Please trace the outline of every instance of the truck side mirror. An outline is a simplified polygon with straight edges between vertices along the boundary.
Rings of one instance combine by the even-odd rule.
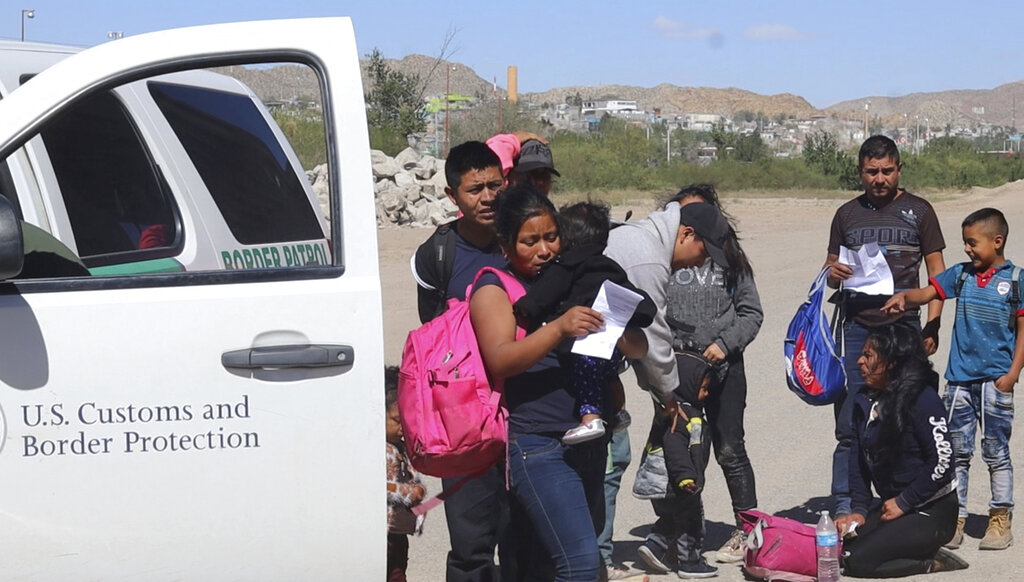
[[[24,260],[24,244],[21,223],[12,204],[5,196],[0,195],[0,281],[5,281],[15,277],[22,271]]]

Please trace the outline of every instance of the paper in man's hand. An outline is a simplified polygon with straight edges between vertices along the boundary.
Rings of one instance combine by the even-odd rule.
[[[843,288],[849,290],[871,295],[892,295],[894,291],[894,284],[891,271],[879,246],[874,242],[863,244],[857,252],[841,245],[838,262],[848,265],[852,269],[853,275],[843,282]]]

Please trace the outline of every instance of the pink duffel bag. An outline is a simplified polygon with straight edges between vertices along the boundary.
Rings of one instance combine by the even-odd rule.
[[[817,574],[817,562],[814,526],[802,523],[792,519],[771,515],[760,511],[753,510],[739,512],[744,531],[747,535],[743,565],[744,571],[753,578],[761,580],[793,582],[815,582]]]

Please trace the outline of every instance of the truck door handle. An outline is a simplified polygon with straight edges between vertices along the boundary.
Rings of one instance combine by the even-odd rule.
[[[222,354],[222,365],[228,368],[259,369],[308,368],[337,367],[352,367],[354,360],[354,349],[347,345],[315,344],[311,345],[288,345],[251,348],[229,351]]]

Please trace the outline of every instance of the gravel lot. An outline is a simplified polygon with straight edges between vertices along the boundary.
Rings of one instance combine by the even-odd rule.
[[[729,198],[727,194],[723,205],[738,219],[743,245],[751,258],[766,317],[759,336],[747,349],[746,360],[749,388],[746,428],[748,451],[757,476],[759,509],[811,522],[817,521],[813,513],[828,506],[831,454],[834,447],[832,410],[807,406],[787,390],[783,376],[782,341],[788,322],[825,258],[831,216],[842,200]],[[405,334],[417,325],[415,285],[409,272],[409,257],[430,232],[425,229],[387,227],[380,230],[381,275],[384,287],[386,361],[399,364]],[[947,243],[946,265],[964,260],[959,223],[969,212],[989,205],[1000,209],[1007,215],[1011,228],[1006,256],[1024,264],[1024,237],[1016,234],[1024,213],[1024,181],[991,190],[975,189],[970,192],[929,196],[934,202]],[[979,580],[1024,580],[1024,551],[1019,543],[1003,552],[979,552],[976,545],[984,532],[989,497],[987,471],[978,451],[971,476],[970,515],[967,524],[967,538],[960,552],[972,565],[967,571],[936,575],[934,579]],[[638,389],[631,373],[624,375],[628,407],[633,417],[632,444],[634,463],[627,472],[619,498],[614,540],[616,558],[632,566],[637,548],[655,518],[649,503],[633,498],[629,492],[652,411],[647,394]],[[442,506],[429,514],[423,536],[411,539],[409,582],[434,582],[443,580],[448,540]],[[707,522],[706,549],[716,549],[728,536],[733,526],[729,499],[721,471],[713,461],[709,464],[704,499]],[[946,365],[953,308],[946,307],[940,349],[932,360],[940,373]],[[738,565],[722,565],[719,580],[744,580]],[[1014,461],[1020,466],[1022,450],[1018,437],[1012,445]],[[432,495],[440,490],[439,480],[426,479]],[[645,216],[650,207],[633,206],[635,218]],[[622,218],[628,207],[615,207],[612,215]],[[652,581],[678,579],[673,576],[651,576]]]

